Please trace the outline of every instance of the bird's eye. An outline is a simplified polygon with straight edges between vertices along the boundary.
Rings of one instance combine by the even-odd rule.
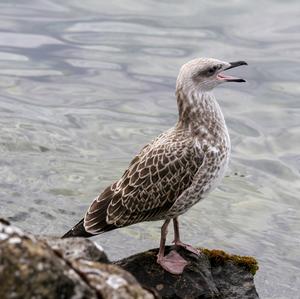
[[[200,77],[209,77],[215,74],[215,72],[221,68],[223,66],[218,65],[214,65],[214,66],[207,68],[203,70],[200,70],[197,74],[196,72],[195,78]]]
[[[207,73],[209,76],[214,74],[218,67],[216,66],[214,66],[210,68],[207,70]]]

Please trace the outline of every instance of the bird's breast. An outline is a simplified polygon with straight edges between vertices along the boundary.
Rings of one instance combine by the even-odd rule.
[[[201,136],[195,139],[195,146],[199,148],[202,152],[204,156],[203,163],[199,166],[199,170],[197,175],[195,176],[193,185],[194,187],[194,194],[198,193],[198,197],[202,197],[206,194],[214,189],[220,182],[224,175],[227,168],[230,156],[230,152],[231,148],[229,135],[226,127],[225,127],[217,133],[219,134],[206,134],[206,136]],[[203,128],[201,131],[204,132]]]

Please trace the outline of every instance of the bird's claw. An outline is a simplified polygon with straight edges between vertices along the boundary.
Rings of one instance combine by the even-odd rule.
[[[173,241],[174,244],[179,247],[182,247],[188,251],[189,251],[197,255],[198,257],[200,254],[199,250],[195,248],[191,245],[181,242],[183,241],[178,240],[177,241]]]

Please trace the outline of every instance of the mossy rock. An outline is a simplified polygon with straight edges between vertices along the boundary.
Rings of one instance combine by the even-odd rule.
[[[244,267],[252,273],[254,276],[259,268],[258,263],[255,258],[248,256],[231,255],[221,250],[217,250],[215,249],[211,250],[203,248],[199,248],[199,250],[205,254],[209,259],[212,265],[224,265],[224,263],[230,261],[239,266]]]
[[[151,250],[128,257],[116,262],[116,264],[120,266],[135,276],[142,286],[155,292],[162,298],[168,298],[173,299],[180,298],[231,299],[255,299],[259,298],[254,285],[253,275],[258,268],[256,260],[250,257],[242,257],[228,254],[220,250],[199,249],[199,256],[189,252],[182,248],[168,247],[166,249],[166,254],[175,248],[181,256],[189,262],[181,275],[174,275],[167,272],[160,267],[156,262],[158,249]]]

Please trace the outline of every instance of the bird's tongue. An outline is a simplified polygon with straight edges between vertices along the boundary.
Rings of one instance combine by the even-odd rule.
[[[218,78],[222,80],[232,80],[239,79],[239,78],[227,75],[224,75],[223,73],[219,73],[221,74],[218,74]]]
[[[219,74],[218,74],[217,78],[222,81],[231,82],[247,82],[243,79],[227,75],[225,77],[225,75],[221,73]]]

